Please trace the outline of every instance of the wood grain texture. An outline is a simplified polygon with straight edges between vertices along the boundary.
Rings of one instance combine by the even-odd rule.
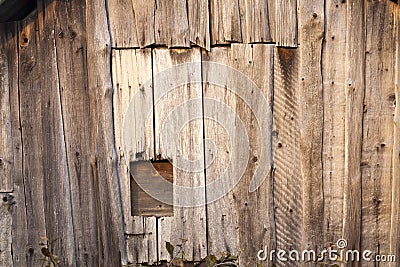
[[[276,43],[276,9],[277,1],[275,0],[267,0],[268,14],[268,19],[270,27],[270,34],[272,42]]]
[[[397,29],[394,24],[394,5],[387,1],[367,2],[366,9],[366,74],[366,88],[364,104],[363,133],[361,166],[362,180],[362,218],[361,249],[369,249],[384,254],[389,254],[390,250],[390,231],[392,206],[392,182],[394,178],[392,174],[394,133],[395,93],[395,68],[396,60],[394,56],[396,52],[396,45],[394,41],[397,35]]]
[[[66,161],[70,179],[73,222],[75,241],[76,262],[91,265],[98,265],[98,239],[93,179],[90,164],[90,131],[88,127],[90,120],[90,112],[87,79],[87,74],[85,20],[85,1],[76,0],[67,2],[57,2],[55,9],[55,23],[57,60],[62,112],[67,156]]]
[[[91,158],[90,162],[94,186],[94,193],[98,227],[99,265],[110,266],[118,266],[122,263],[127,264],[123,226],[123,219],[117,161],[118,160],[115,145],[115,139],[113,125],[113,89],[111,71],[111,42],[107,19],[105,1],[100,0],[96,1],[90,1],[86,3],[86,24],[87,58],[88,62],[87,69],[90,114]]]
[[[156,223],[156,218],[152,217],[148,217],[132,216],[131,209],[131,188],[130,179],[131,175],[128,167],[130,163],[140,160],[149,160],[154,158],[154,140],[153,117],[148,118],[149,114],[145,114],[146,107],[153,106],[152,77],[152,72],[151,49],[130,49],[126,50],[113,50],[112,57],[114,95],[113,98],[115,139],[118,156],[118,161],[124,217],[125,233],[127,247],[128,263],[145,263],[154,264],[157,260]],[[123,127],[128,127],[124,122],[125,116],[133,116],[132,121],[136,124],[129,128],[129,133],[132,138],[133,143],[125,143],[130,140],[123,137]],[[132,150],[125,151],[125,147],[131,148]],[[128,108],[133,108],[129,112]],[[132,103],[135,99],[138,101]]]
[[[10,101],[11,89],[9,79],[11,78],[9,70],[9,62],[6,35],[5,25],[2,25],[0,29],[1,33],[0,39],[2,44],[5,44],[0,47],[0,180],[0,192],[11,192],[13,188],[13,150],[12,127],[11,102]]]
[[[211,20],[211,41],[213,45],[234,43],[238,42],[242,42],[241,25],[240,13],[238,0],[210,0]]]
[[[200,67],[201,57],[200,49],[194,48],[190,50],[180,49],[176,50],[160,49],[153,50],[154,83],[154,91],[155,107],[154,111],[155,123],[155,144],[157,159],[168,159],[172,161],[174,166],[174,185],[190,188],[203,187],[205,186],[203,151],[202,142],[203,138],[202,103],[202,85],[194,81],[201,81],[201,71]],[[177,193],[174,188],[174,216],[158,219],[158,242],[159,260],[168,260],[169,256],[165,247],[165,242],[169,242],[174,245],[182,244],[182,239],[187,240],[183,247],[188,261],[199,260],[207,255],[206,232],[206,211],[204,203],[205,191],[198,194]],[[184,67],[179,71],[171,71],[169,75],[158,75],[167,69],[181,64],[197,62],[197,68]],[[183,78],[185,78],[184,83],[175,88],[170,86]],[[203,203],[195,207],[184,205],[184,203],[196,202]]]
[[[322,163],[324,116],[322,64],[321,66],[323,40],[324,36],[324,3],[318,0],[305,0],[299,2],[298,6],[299,14],[299,40],[301,44],[300,53],[300,67],[299,74],[301,78],[298,95],[300,134],[300,154],[302,182],[302,192],[303,196],[302,209],[302,244],[303,248],[323,250],[323,232],[324,204],[323,181],[323,168]]]
[[[345,70],[342,65],[345,60],[346,38],[346,4],[339,0],[328,0],[326,3],[326,26],[325,41],[323,42],[322,59],[323,93],[324,120],[323,141],[323,156],[324,220],[324,244],[331,242],[334,243],[342,237],[343,225],[343,198],[344,194],[343,190],[345,163],[345,148],[343,144],[345,143],[345,92],[343,89],[345,82]]]
[[[117,0],[119,1],[108,1],[108,15],[110,23],[110,30],[112,38],[112,47],[139,47],[138,35],[137,34],[141,32],[136,30],[144,25],[137,26],[137,22],[139,22],[143,13],[149,10],[145,8],[139,10],[142,12],[134,12],[137,11],[134,6],[135,1]],[[153,1],[140,1],[144,3],[150,3]],[[138,17],[136,20],[136,15]]]
[[[285,0],[283,1],[276,1],[275,6],[276,10],[275,19],[275,28],[276,26],[275,35],[275,41],[277,46],[284,47],[298,47],[298,38],[297,1],[295,0]]]
[[[302,216],[303,212],[302,207],[303,200],[302,191],[302,176],[300,168],[301,164],[300,153],[300,124],[299,87],[300,55],[298,50],[283,48],[276,48],[274,59],[274,100],[273,105],[274,127],[274,141],[273,145],[274,153],[273,158],[275,171],[274,174],[274,200],[277,248],[290,251],[292,249],[300,249],[302,241],[302,233],[298,230],[302,228]],[[282,262],[277,262],[277,266],[284,266]],[[298,266],[298,263],[294,262],[292,266]]]
[[[190,42],[191,42],[209,51],[210,51],[211,47],[210,21],[209,0],[187,0],[188,10],[188,16],[190,35]]]
[[[155,27],[155,1],[150,1],[132,0],[132,4],[133,8],[136,27],[136,33],[139,45],[141,48],[149,46],[155,43],[156,38]]]
[[[243,38],[243,43],[266,43],[272,41],[271,34],[269,19],[269,13],[275,11],[270,9],[268,5],[268,1],[264,0],[240,0],[241,27]]]
[[[2,193],[0,196],[2,202],[0,206],[0,266],[13,266],[12,243],[12,204],[11,204],[14,200],[14,195],[7,193]]]
[[[188,18],[187,9],[187,5],[186,0],[156,0],[155,19],[155,23],[156,45],[165,45],[169,48],[170,47],[190,47],[189,25]]]
[[[361,170],[360,166],[361,158],[363,123],[363,104],[365,92],[365,25],[365,12],[364,1],[353,1],[347,4],[346,51],[345,70],[346,84],[344,85],[346,94],[345,140],[345,170],[344,193],[344,209],[343,238],[347,240],[348,244],[348,249],[360,249],[361,203]],[[358,266],[360,263],[348,263],[347,266]]]
[[[257,263],[256,256],[258,251],[266,246],[272,249],[274,241],[274,224],[272,218],[273,209],[272,204],[272,191],[271,176],[268,174],[264,177],[260,187],[254,192],[250,192],[249,188],[254,174],[261,164],[267,164],[263,157],[271,158],[270,149],[264,155],[261,150],[264,140],[271,142],[271,132],[262,132],[263,127],[260,123],[268,123],[268,120],[262,120],[259,116],[258,112],[270,106],[272,101],[273,63],[273,46],[267,45],[233,44],[231,49],[227,48],[214,48],[211,53],[203,53],[204,62],[215,62],[226,65],[240,72],[237,76],[231,76],[220,68],[220,72],[206,64],[203,68],[203,75],[205,82],[204,92],[205,126],[205,139],[211,142],[206,142],[207,184],[218,182],[221,187],[230,187],[229,183],[221,177],[230,177],[230,181],[238,179],[237,185],[229,192],[217,200],[207,204],[209,253],[217,255],[225,250],[239,257],[239,265],[250,266]],[[246,83],[244,76],[253,81],[256,88],[238,89]],[[243,124],[247,135],[243,137],[239,129],[233,125]],[[208,187],[207,192],[207,199],[211,199],[216,192],[211,191],[213,187]],[[242,167],[237,157],[243,157],[245,163]],[[228,107],[230,113],[224,112],[222,105]],[[224,82],[224,84],[213,84],[216,80]],[[268,266],[272,264],[268,260],[264,263]],[[266,125],[269,130],[271,125]],[[220,191],[225,189],[218,187]]]

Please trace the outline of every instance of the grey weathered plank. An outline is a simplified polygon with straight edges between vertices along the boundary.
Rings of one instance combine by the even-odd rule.
[[[244,43],[263,43],[272,42],[270,27],[269,18],[269,13],[274,12],[274,10],[269,8],[267,0],[240,0],[241,27]]]
[[[99,264],[106,266],[118,266],[122,263],[127,263],[126,250],[123,229],[123,217],[121,203],[120,187],[117,162],[118,160],[115,147],[115,139],[113,129],[113,89],[111,73],[111,42],[110,33],[108,29],[105,1],[99,0],[87,2],[86,13],[87,68],[89,103],[91,109],[89,122],[91,133],[91,160],[90,160],[94,189],[95,204],[97,213],[98,233],[100,237],[98,241],[99,251]]]
[[[361,248],[388,254],[390,250],[390,232],[392,205],[392,181],[398,178],[392,176],[392,171],[394,131],[394,124],[393,115],[395,111],[395,63],[396,43],[397,29],[394,24],[396,19],[394,5],[387,1],[366,2],[366,27],[367,31],[366,38],[366,89],[364,103],[363,134],[361,166],[362,176],[362,219]]]
[[[0,266],[13,266],[12,243],[12,209],[14,198],[12,194],[6,193],[4,194],[0,194],[0,197],[2,202],[0,206]]]
[[[154,90],[155,110],[154,108],[156,151],[157,159],[171,159],[174,166],[173,185],[186,187],[190,189],[198,187],[204,190],[196,194],[190,194],[186,191],[179,192],[174,187],[174,216],[158,219],[158,248],[160,260],[169,260],[169,255],[165,248],[165,242],[171,242],[174,246],[182,243],[181,239],[188,240],[183,247],[188,261],[201,260],[207,254],[206,233],[206,211],[204,203],[205,193],[204,161],[202,144],[203,138],[202,103],[201,99],[202,95],[201,78],[201,70],[200,65],[201,57],[200,48],[194,48],[189,50],[181,49],[170,50],[166,49],[153,49]],[[196,67],[186,66],[168,72],[168,76],[161,74],[165,70],[180,64],[197,62]],[[191,202],[201,203],[196,207],[191,206]],[[177,84],[179,86],[174,89],[173,84]]]
[[[155,1],[132,0],[132,4],[134,13],[136,28],[137,37],[138,41],[140,47],[146,47],[155,43],[156,38],[155,31]]]
[[[240,13],[239,8],[239,2],[236,0],[212,0],[210,5],[211,15],[211,41],[213,45],[234,43],[237,42],[242,42],[241,25]]]
[[[209,0],[187,0],[188,10],[188,16],[190,36],[190,41],[195,44],[210,51],[211,47],[210,23],[210,19]]]
[[[364,1],[358,0],[347,4],[346,50],[345,71],[346,110],[345,125],[345,156],[344,195],[344,207],[343,238],[348,241],[348,249],[360,249],[361,205],[361,167],[360,169],[362,142],[363,102],[365,90],[365,80],[364,76],[365,62],[365,20]],[[347,266],[352,266],[352,263],[348,263]]]
[[[345,60],[346,24],[346,4],[341,2],[341,0],[330,0],[326,2],[326,30],[322,58],[322,70],[324,94],[324,122],[323,141],[324,139],[323,151],[324,203],[324,243],[331,242],[335,243],[338,239],[342,238],[343,222],[343,188],[345,161],[345,127],[345,92],[343,89],[345,81],[345,70],[342,65]]]
[[[42,157],[38,160],[28,161],[24,161],[25,168],[32,168],[34,164],[42,164],[43,168],[41,173],[43,181],[43,193],[42,197],[44,202],[45,220],[47,238],[52,242],[51,247],[54,254],[59,256],[64,265],[73,265],[75,261],[74,244],[75,240],[73,232],[71,196],[71,192],[68,169],[66,165],[66,151],[59,83],[57,61],[57,53],[55,43],[55,33],[54,28],[55,20],[54,15],[56,2],[50,2],[43,1],[43,5],[39,4],[38,14],[42,14],[43,22],[39,18],[38,37],[36,47],[38,54],[37,68],[38,67],[40,82],[36,88],[27,92],[27,96],[33,97],[39,97],[40,112],[37,113],[31,112],[31,106],[27,111],[27,119],[36,124],[35,126],[41,129],[33,134],[40,134],[40,138],[38,135],[39,146],[30,151],[35,156],[41,153]],[[25,136],[24,143],[31,136]],[[46,8],[41,10],[42,5]],[[32,177],[33,180],[39,177]]]
[[[11,89],[9,79],[12,77],[9,72],[9,63],[7,45],[7,41],[5,25],[0,25],[0,38],[1,42],[0,47],[0,192],[11,192],[13,188],[13,150],[12,127],[11,103],[10,100]]]
[[[273,159],[274,163],[274,200],[277,247],[281,249],[300,249],[302,241],[302,233],[298,230],[302,228],[302,205],[303,201],[302,188],[302,175],[299,166],[301,166],[300,153],[300,127],[299,88],[300,54],[298,50],[285,48],[276,48],[274,59],[274,99],[273,106],[274,126],[275,130],[273,147],[274,151]],[[293,266],[298,266],[299,263],[293,262]],[[281,266],[285,265],[281,262],[276,262]]]
[[[108,13],[110,26],[110,30],[112,38],[113,43],[112,44],[113,47],[139,47],[138,36],[137,37],[138,32],[137,29],[141,29],[137,26],[136,14],[137,14],[140,19],[140,11],[144,12],[148,11],[148,9],[141,9],[136,13],[133,5],[134,1],[119,0],[117,1],[108,1]],[[144,3],[150,3],[153,1],[140,1]]]
[[[275,6],[276,10],[275,19],[275,25],[276,29],[275,34],[275,41],[277,46],[286,47],[298,47],[298,39],[297,2],[296,0],[284,0],[282,1],[276,1]]]
[[[301,80],[299,87],[298,99],[300,132],[300,153],[303,201],[302,206],[302,233],[303,247],[311,249],[319,248],[323,249],[323,233],[324,205],[323,182],[323,171],[322,162],[324,117],[323,110],[323,83],[321,59],[324,34],[324,2],[317,0],[304,0],[299,2],[298,6],[299,14],[299,40],[301,44],[300,51],[300,68],[299,73]]]
[[[211,53],[204,53],[203,77],[205,82],[204,92],[205,128],[205,139],[213,142],[206,142],[207,184],[207,199],[212,201],[217,193],[223,191],[230,186],[230,181],[234,180],[238,182],[232,190],[225,193],[217,200],[207,205],[208,225],[209,234],[208,241],[210,254],[218,255],[222,252],[227,251],[235,255],[239,255],[239,264],[245,266],[256,265],[257,252],[265,246],[273,247],[274,222],[272,220],[272,185],[268,165],[271,161],[272,112],[263,112],[271,107],[273,74],[273,45],[232,44],[232,48],[214,48]],[[267,165],[266,171],[259,182],[257,190],[250,189],[253,182],[253,175],[263,165]],[[216,62],[233,68],[241,73],[227,72],[224,68],[208,66],[207,62]],[[244,137],[240,129],[240,123],[245,130]],[[248,80],[254,82],[254,87],[249,86]],[[218,187],[212,185],[213,180],[217,183]],[[267,117],[260,117],[260,111]],[[262,152],[263,146],[267,152]],[[266,265],[272,264],[267,260]]]
[[[148,160],[154,158],[154,139],[153,118],[148,119],[148,114],[145,113],[146,108],[153,106],[151,49],[129,49],[127,50],[114,50],[112,59],[114,95],[113,99],[114,107],[114,117],[115,139],[118,155],[119,163],[118,161],[121,187],[122,203],[124,215],[125,233],[127,245],[128,262],[133,263],[145,263],[154,264],[157,260],[156,223],[156,218],[135,216],[131,215],[131,191],[129,166],[130,162],[141,160]],[[134,125],[130,125],[124,124],[125,116],[129,116]],[[124,126],[129,134],[124,137]],[[127,142],[132,139],[132,143]],[[128,148],[132,150],[125,150]]]
[[[155,19],[155,25],[156,45],[165,45],[168,47],[190,47],[189,25],[188,20],[187,8],[187,4],[185,0],[156,0]]]
[[[85,25],[85,5],[84,1],[75,0],[67,2],[57,2],[55,9],[55,22],[57,61],[63,121],[67,156],[66,161],[70,178],[72,209],[75,244],[76,262],[85,263],[92,266],[98,265],[98,238],[93,179],[90,164],[90,129],[88,128],[90,116],[89,97],[87,89],[87,73]]]

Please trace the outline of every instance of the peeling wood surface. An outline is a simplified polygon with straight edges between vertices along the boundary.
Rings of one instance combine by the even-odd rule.
[[[242,38],[240,21],[239,2],[236,0],[212,0],[210,5],[211,17],[211,39],[213,45],[234,43],[238,42],[242,42]]]
[[[275,19],[275,28],[276,26],[275,35],[275,41],[277,46],[284,47],[298,47],[298,32],[297,9],[297,0],[285,0],[283,1],[276,1],[275,6],[276,10]]]

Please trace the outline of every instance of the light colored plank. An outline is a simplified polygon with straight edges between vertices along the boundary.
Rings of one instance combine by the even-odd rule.
[[[321,59],[324,34],[324,2],[317,0],[304,0],[299,2],[298,6],[299,14],[299,39],[301,44],[300,51],[300,67],[299,74],[301,78],[298,97],[300,134],[300,152],[302,183],[302,192],[303,196],[302,211],[302,244],[303,248],[313,249],[318,248],[323,249],[323,224],[324,214],[323,174],[322,165],[323,137],[323,83]]]
[[[297,0],[284,0],[282,1],[277,1],[275,4],[276,11],[275,20],[275,24],[276,28],[275,35],[276,33],[275,40],[277,46],[284,47],[298,47],[298,36],[297,13]]]
[[[276,0],[267,0],[268,12],[268,19],[270,27],[270,34],[272,42],[276,43],[276,4],[277,6]]]
[[[276,48],[274,59],[274,101],[273,105],[274,129],[274,141],[273,145],[274,153],[273,158],[275,171],[274,172],[274,200],[277,248],[287,250],[295,249],[298,250],[302,249],[302,233],[298,230],[302,228],[302,206],[303,202],[302,185],[302,175],[299,166],[301,166],[300,151],[300,124],[299,89],[300,54],[298,50],[283,48]],[[285,266],[284,263],[278,261],[276,266]],[[293,261],[292,266],[298,266],[299,263]]]
[[[362,219],[361,248],[379,252],[383,254],[389,254],[390,248],[390,231],[392,206],[392,164],[394,133],[394,124],[393,115],[395,111],[395,65],[396,41],[397,28],[394,27],[394,5],[388,1],[367,2],[366,11],[366,26],[367,30],[366,41],[366,89],[364,103],[363,134],[361,166],[362,176]],[[369,266],[373,266],[372,262]]]
[[[345,62],[346,24],[346,4],[339,0],[328,0],[326,3],[326,30],[322,58],[322,70],[324,94],[324,122],[323,141],[324,139],[323,151],[324,203],[324,244],[330,242],[334,243],[342,237],[343,221],[343,198],[344,194],[343,189],[345,161],[345,92],[343,89],[345,81],[345,70],[342,63]]]
[[[133,8],[135,20],[136,27],[136,31],[138,42],[141,48],[149,46],[155,43],[155,2],[153,1],[131,0]]]
[[[241,25],[243,40],[244,43],[266,43],[272,41],[270,29],[269,16],[270,11],[267,0],[241,0],[240,3]]]
[[[211,12],[211,41],[213,45],[234,43],[237,42],[242,42],[241,27],[241,21],[240,17],[239,4],[237,0],[211,0],[210,8]]]
[[[203,72],[204,81],[205,139],[210,141],[206,142],[207,182],[207,198],[210,202],[207,206],[209,236],[208,241],[210,254],[218,255],[222,252],[227,251],[235,255],[239,255],[239,264],[245,266],[256,265],[257,252],[265,246],[273,247],[274,231],[272,200],[272,186],[270,173],[272,114],[270,109],[272,99],[273,45],[232,44],[232,48],[214,48],[212,52],[203,54],[204,61]],[[229,69],[208,64],[210,62],[216,62],[235,69]],[[233,187],[221,196],[217,194]],[[261,177],[252,177],[257,172]],[[271,262],[267,261],[265,265],[270,266]],[[221,198],[212,202],[216,196]],[[232,180],[238,183],[232,185]]]
[[[12,238],[12,208],[13,204],[11,204],[15,201],[13,195],[8,193],[0,194],[0,196],[2,203],[0,206],[0,266],[8,266],[13,267]]]
[[[343,238],[347,240],[348,244],[348,249],[360,249],[361,213],[361,167],[360,169],[362,142],[363,102],[365,90],[365,21],[364,1],[357,0],[347,4],[346,51],[345,70],[346,84],[344,85],[346,94],[345,140],[345,159],[344,204]],[[348,263],[347,266],[352,266],[352,263]]]
[[[185,0],[156,0],[155,23],[156,45],[165,45],[168,47],[190,47],[189,24],[188,19],[187,8],[187,4]]]
[[[136,17],[136,11],[133,6],[133,2],[124,0],[119,0],[115,1],[108,1],[108,14],[110,29],[111,34],[113,43],[112,44],[113,47],[139,47],[138,37],[137,34],[141,32],[137,32],[138,27],[137,22],[139,18],[141,14],[138,12],[137,16],[139,17],[137,20]],[[148,3],[152,1],[143,1],[143,3]]]
[[[166,49],[154,49],[153,54],[154,80],[155,118],[155,134],[157,159],[171,159],[174,166],[174,216],[158,219],[159,230],[158,228],[159,260],[168,260],[169,256],[165,248],[165,242],[169,242],[174,245],[182,244],[181,238],[187,240],[183,248],[185,252],[187,260],[192,261],[201,259],[207,255],[206,237],[205,185],[203,151],[202,141],[203,137],[202,104],[201,99],[202,95],[201,78],[201,56],[200,49],[194,48],[189,50],[181,49],[170,50]],[[197,65],[183,65],[177,69],[171,68],[180,64],[193,62]],[[197,188],[196,193],[190,194],[188,192]],[[193,203],[200,203],[194,208]],[[179,187],[187,187],[181,191]]]
[[[190,41],[195,44],[210,51],[211,47],[210,22],[209,0],[187,0],[188,10],[188,15],[190,35]]]
[[[5,27],[0,27],[0,38],[1,42],[0,47],[0,192],[11,192],[13,188],[13,142],[12,135],[11,114],[10,99],[11,89],[9,79],[11,77],[8,68],[8,62],[6,32]]]
[[[148,160],[154,158],[154,139],[153,118],[146,114],[146,110],[150,111],[153,104],[152,81],[151,49],[145,49],[137,50],[135,49],[127,50],[114,50],[112,58],[114,95],[113,99],[114,103],[114,124],[116,144],[119,162],[118,161],[121,187],[122,201],[124,216],[125,232],[127,240],[128,263],[146,263],[153,264],[157,261],[156,224],[156,219],[131,215],[131,189],[130,180],[129,163],[138,160]],[[124,124],[125,116],[129,116],[134,124],[130,125]],[[123,133],[127,133],[126,137]]]
[[[127,263],[127,259],[123,229],[123,215],[121,203],[120,186],[118,172],[118,160],[115,145],[115,139],[113,129],[113,90],[111,72],[111,42],[110,33],[108,30],[105,1],[98,0],[87,2],[86,11],[87,68],[89,103],[91,110],[90,114],[91,144],[91,167],[94,186],[94,194],[96,201],[97,219],[99,235],[98,245],[100,249],[99,254],[99,265],[110,266],[116,266]]]

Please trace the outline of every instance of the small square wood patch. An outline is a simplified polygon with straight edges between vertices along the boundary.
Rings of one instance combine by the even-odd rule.
[[[132,162],[130,163],[131,177],[131,210],[132,216],[153,216],[160,217],[173,216],[173,206],[165,203],[173,203],[173,166],[167,159],[162,161],[144,161]],[[155,198],[146,193],[139,185],[150,187],[152,194],[156,196]],[[165,183],[161,182],[160,178],[171,182],[170,186],[166,186]]]

